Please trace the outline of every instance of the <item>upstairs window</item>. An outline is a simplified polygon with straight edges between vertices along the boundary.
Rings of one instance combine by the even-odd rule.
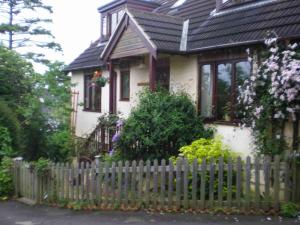
[[[251,64],[247,61],[233,61],[229,62],[214,62],[200,65],[200,88],[199,92],[200,110],[201,114],[204,118],[211,119],[218,121],[229,122],[236,122],[239,118],[239,107],[237,104],[238,86],[242,85],[245,80],[250,76],[251,70]]]
[[[101,22],[101,33],[102,37],[106,37],[108,34],[108,20],[107,16],[103,16]]]
[[[125,12],[123,9],[115,11],[109,12],[108,12],[102,15],[101,20],[101,35],[104,40],[107,40],[109,37],[115,30],[118,24],[122,18]]]
[[[93,74],[86,74],[84,77],[84,110],[89,111],[97,112],[101,112],[101,87],[100,87],[97,85],[93,84],[92,80],[93,76]]]

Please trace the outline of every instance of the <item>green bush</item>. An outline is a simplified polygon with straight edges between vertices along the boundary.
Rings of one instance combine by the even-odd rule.
[[[11,138],[12,136],[11,145],[14,151],[19,151],[21,147],[21,131],[19,121],[15,113],[11,110],[6,102],[0,99],[0,126],[6,128]]]
[[[177,158],[184,158],[188,160],[189,164],[193,163],[196,158],[200,165],[205,157],[207,165],[213,158],[214,162],[218,162],[220,157],[223,157],[224,163],[227,163],[230,157],[233,161],[237,159],[237,154],[233,152],[230,148],[223,143],[221,138],[219,137],[212,139],[206,139],[202,138],[193,142],[189,145],[182,147],[179,151],[178,157],[171,157],[171,160],[176,164]],[[224,199],[227,194],[227,185],[228,187],[227,178],[227,174],[228,174],[227,170],[223,170],[223,182],[222,186]],[[210,192],[209,187],[210,179],[210,175],[207,171],[205,178],[205,187],[206,199],[209,199],[209,194]],[[236,192],[236,188],[234,184],[236,184],[236,173],[237,172],[233,171],[232,178],[232,193],[235,194]],[[218,198],[218,190],[219,182],[217,178],[214,181],[214,194],[215,198]],[[200,186],[202,177],[199,172],[197,180],[198,184],[196,185]],[[189,179],[189,189],[192,190],[192,179]],[[218,172],[216,169],[214,176],[216,178],[218,177]],[[197,194],[200,196],[200,189]],[[191,173],[189,176],[192,177]]]
[[[222,143],[222,139],[219,137],[212,139],[206,139],[202,138],[191,143],[193,144],[185,146],[181,148],[180,147],[179,153],[180,152],[179,156],[185,158],[191,163],[196,159],[197,159],[199,164],[201,163],[203,158],[206,158],[208,162],[212,159],[218,160],[218,158],[223,157],[225,163],[226,161],[227,163],[228,158],[232,158],[232,159],[236,158],[237,154],[233,152],[230,148]]]
[[[199,138],[207,138],[212,136],[212,131],[204,128],[201,118],[197,114],[195,106],[189,96],[183,93],[178,94],[174,94],[161,90],[154,92],[147,90],[140,94],[139,99],[139,103],[136,108],[133,109],[122,130],[121,136],[116,145],[122,157],[129,160],[148,160],[168,158],[178,154],[178,150],[183,146]]]
[[[294,203],[290,202],[286,203],[281,206],[281,215],[288,218],[293,218],[298,217],[296,216],[300,213],[299,211],[300,209],[298,205]]]
[[[12,165],[12,160],[8,158],[5,157],[0,164],[0,200],[6,200],[13,195],[13,183],[11,171]]]
[[[0,124],[0,161],[3,157],[7,156],[8,157],[12,157],[13,153],[12,146],[12,140],[9,133],[7,128],[3,127]]]
[[[50,169],[50,165],[51,161],[47,159],[41,158],[35,162],[32,163],[32,165],[36,171],[38,175],[38,176],[43,177],[47,176],[49,173]]]

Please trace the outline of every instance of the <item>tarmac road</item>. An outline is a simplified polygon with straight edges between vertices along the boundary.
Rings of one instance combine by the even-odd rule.
[[[287,225],[300,224],[300,220],[298,219],[288,220],[277,217],[245,216],[206,215],[182,214],[167,214],[140,212],[102,212],[98,211],[90,212],[85,211],[77,212],[66,209],[61,209],[42,206],[29,206],[13,201],[8,202],[0,202],[0,225],[124,225],[194,225],[230,225],[234,224],[241,225]]]

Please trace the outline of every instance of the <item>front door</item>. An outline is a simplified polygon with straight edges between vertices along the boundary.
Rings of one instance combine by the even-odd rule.
[[[162,88],[168,90],[169,90],[170,86],[170,63],[169,59],[158,59],[157,64],[157,69],[156,73],[157,79],[157,87]]]

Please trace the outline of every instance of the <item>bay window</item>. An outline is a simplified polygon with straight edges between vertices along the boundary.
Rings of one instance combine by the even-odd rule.
[[[247,61],[243,61],[239,61],[221,62],[217,62],[205,63],[200,66],[200,79],[199,102],[200,112],[203,118],[209,119],[217,121],[230,122],[235,122],[239,117],[239,107],[237,104],[238,90],[238,86],[242,85],[245,80],[250,76],[251,70],[251,64]]]

